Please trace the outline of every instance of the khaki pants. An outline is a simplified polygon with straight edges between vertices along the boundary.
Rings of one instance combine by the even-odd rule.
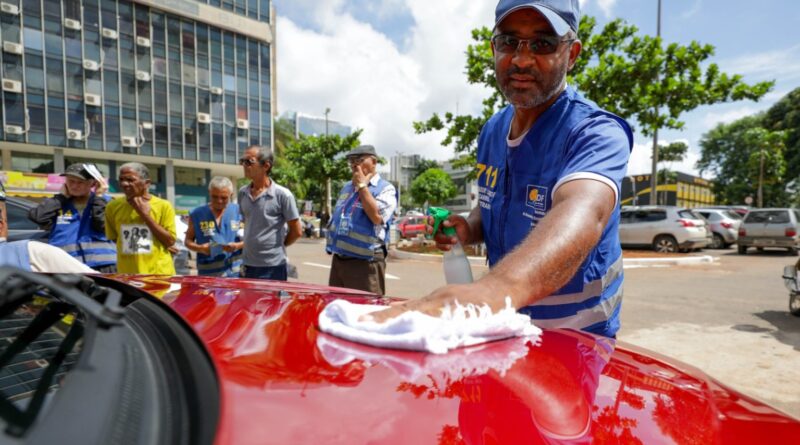
[[[386,266],[385,253],[382,249],[376,252],[374,261],[342,256],[335,254],[333,256],[332,265],[329,280],[329,286],[342,287],[367,291],[380,295],[385,295],[385,270]]]

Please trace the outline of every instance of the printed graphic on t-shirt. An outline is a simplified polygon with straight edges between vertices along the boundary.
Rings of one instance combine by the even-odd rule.
[[[153,242],[152,237],[152,233],[146,225],[140,224],[123,224],[121,228],[122,242],[122,252],[125,254],[139,255],[140,254],[151,254]]]
[[[548,188],[546,187],[528,184],[527,189],[526,205],[534,209],[535,212],[542,215],[546,212],[547,208]]]
[[[211,220],[213,221],[200,221],[200,229],[206,237],[212,237],[215,232],[216,226],[215,221]]]

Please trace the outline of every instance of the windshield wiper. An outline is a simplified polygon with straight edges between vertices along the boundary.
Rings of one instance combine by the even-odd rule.
[[[124,309],[120,306],[121,294],[114,289],[96,286],[91,279],[75,274],[67,274],[45,275],[25,271],[4,265],[0,270],[0,317],[4,316],[13,311],[28,298],[41,293],[71,304],[79,308],[87,315],[91,317],[97,322],[99,327],[104,328],[121,324]]]
[[[122,324],[123,309],[120,305],[121,295],[118,291],[98,286],[90,279],[77,275],[59,275],[47,276],[8,267],[0,267],[0,320],[8,317],[24,304],[33,301],[34,297],[44,297],[50,300],[4,350],[0,356],[0,371],[7,370],[13,376],[18,374],[14,370],[14,358],[32,352],[31,346],[50,329],[70,315],[76,317],[67,323],[70,327],[55,353],[46,359],[47,365],[38,380],[26,407],[22,409],[16,404],[14,395],[0,394],[0,415],[7,423],[6,434],[21,437],[33,423],[40,411],[64,362],[84,335],[84,318],[89,320],[89,330],[97,327],[105,329]]]

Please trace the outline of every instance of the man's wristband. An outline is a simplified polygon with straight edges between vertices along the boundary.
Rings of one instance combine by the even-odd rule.
[[[367,187],[367,184],[362,182],[357,184],[356,189],[358,191]]]

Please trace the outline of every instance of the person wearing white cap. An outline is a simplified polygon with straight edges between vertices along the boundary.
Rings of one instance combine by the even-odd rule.
[[[473,284],[445,286],[424,297],[372,315],[379,322],[411,309],[439,316],[442,307],[458,303],[488,304],[495,312],[503,308],[508,295],[517,310],[530,316],[540,327],[569,327],[613,337],[619,328],[623,276],[621,249],[618,236],[620,188],[632,147],[632,131],[624,120],[600,108],[566,84],[566,76],[583,49],[579,37],[580,8],[578,0],[500,0],[495,10],[495,25],[491,42],[498,86],[510,104],[496,114],[484,125],[478,142],[477,159],[479,205],[465,218],[453,215],[444,225],[454,227],[462,244],[486,243],[490,272]],[[457,239],[437,233],[437,247],[447,251]]]
[[[105,236],[105,210],[110,197],[105,194],[107,184],[93,164],[73,163],[60,175],[66,178],[60,193],[44,200],[29,211],[28,218],[50,233],[48,243],[61,248],[73,257],[92,268],[105,273],[116,273],[117,254],[115,244]]]

